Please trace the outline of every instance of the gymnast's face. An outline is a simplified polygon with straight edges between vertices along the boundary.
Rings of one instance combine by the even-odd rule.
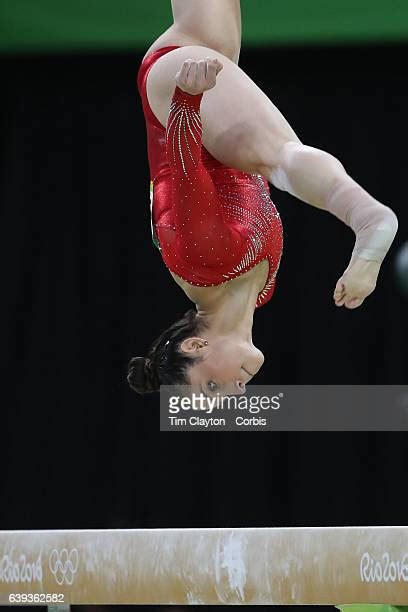
[[[181,349],[193,357],[202,357],[188,369],[188,383],[195,392],[202,393],[210,396],[223,395],[238,395],[244,393],[246,385],[260,369],[264,361],[264,354],[251,343],[229,336],[219,336],[215,338],[209,338],[207,342],[201,338],[187,338],[181,345]]]

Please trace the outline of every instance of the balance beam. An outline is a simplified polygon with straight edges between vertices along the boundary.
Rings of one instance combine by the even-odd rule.
[[[67,607],[71,604],[269,604],[318,604],[383,603],[401,605],[408,603],[408,527],[343,527],[301,528],[178,529],[132,530],[7,531],[0,531],[0,605],[10,604],[10,595],[21,594],[13,603],[22,603],[21,595],[26,596],[25,603]]]

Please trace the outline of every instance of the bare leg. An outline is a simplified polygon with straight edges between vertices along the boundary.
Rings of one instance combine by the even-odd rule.
[[[278,162],[280,149],[289,141],[300,142],[296,134],[277,108],[255,83],[250,79],[240,67],[219,52],[200,46],[187,46],[167,53],[154,64],[147,79],[147,92],[150,106],[162,125],[166,126],[171,101],[175,86],[175,76],[186,59],[202,60],[208,57],[219,59],[223,65],[223,69],[217,78],[217,86],[205,93],[201,107],[201,113],[203,124],[203,144],[215,158],[226,165],[250,172],[258,172],[266,157],[273,165]]]
[[[172,0],[174,22],[180,31],[187,32],[196,39],[198,43],[219,51],[238,64],[241,41],[241,15],[240,0]]]
[[[204,129],[203,140],[204,145],[214,157],[224,164],[250,172],[259,172],[277,187],[314,206],[330,211],[353,228],[357,237],[356,247],[349,266],[337,284],[334,297],[336,305],[352,308],[359,306],[368,295],[374,290],[381,262],[391,244],[396,231],[396,218],[392,211],[375,200],[348,175],[340,162],[328,153],[303,145],[289,124],[277,108],[246,74],[234,63],[217,51],[209,51],[207,47],[191,46],[175,50],[160,58],[150,71],[147,84],[148,97],[153,111],[164,126],[167,121],[171,99],[174,91],[176,74],[185,60],[192,59],[218,58],[224,67],[218,78],[216,87],[204,94],[201,110]]]
[[[398,222],[392,210],[380,203],[347,174],[342,164],[333,156],[323,151],[297,143],[287,142],[281,150],[278,163],[273,166],[266,165],[263,171],[270,181],[278,188],[288,192],[305,202],[332,213],[354,230],[357,237],[349,265],[337,284],[333,296],[337,306],[345,306],[349,308],[355,308],[361,305],[366,297],[374,291],[381,264],[396,234]]]
[[[146,54],[165,46],[186,46],[197,45],[218,51],[235,63],[238,63],[241,43],[241,19],[240,0],[172,0],[173,23],[153,44],[148,50]]]

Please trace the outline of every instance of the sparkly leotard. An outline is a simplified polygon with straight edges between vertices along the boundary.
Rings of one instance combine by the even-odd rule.
[[[280,217],[270,197],[267,181],[259,175],[247,173],[222,165],[202,146],[202,125],[200,115],[201,95],[191,96],[176,87],[166,129],[160,123],[149,106],[146,89],[148,71],[158,58],[177,47],[164,47],[148,55],[141,64],[137,80],[146,120],[149,162],[151,178],[151,205],[152,237],[170,271],[195,286],[212,286],[224,283],[246,272],[267,258],[269,264],[269,272],[267,281],[257,300],[256,307],[264,305],[272,296],[282,251],[283,237]]]

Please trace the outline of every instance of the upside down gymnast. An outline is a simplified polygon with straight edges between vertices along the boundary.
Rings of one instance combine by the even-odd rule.
[[[187,385],[207,395],[245,393],[245,386],[260,369],[264,360],[263,353],[252,344],[253,313],[273,296],[283,245],[281,220],[269,194],[268,182],[309,204],[332,213],[354,231],[356,238],[349,265],[337,283],[333,295],[335,306],[352,309],[358,307],[375,288],[380,266],[396,234],[398,223],[393,211],[375,199],[349,176],[340,161],[328,153],[303,144],[277,108],[238,66],[241,34],[240,0],[172,0],[174,23],[148,50],[140,67],[137,81],[146,121],[151,183],[152,237],[172,277],[195,306],[156,339],[146,357],[135,357],[129,362],[128,383],[138,393],[157,391],[161,384]]]

